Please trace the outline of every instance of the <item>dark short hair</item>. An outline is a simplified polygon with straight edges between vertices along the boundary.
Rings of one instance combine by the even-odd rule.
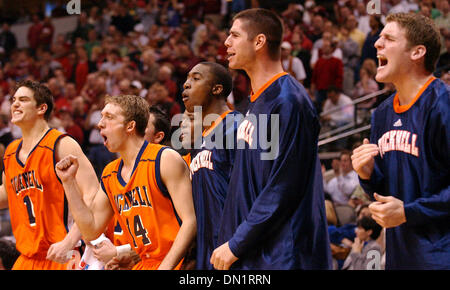
[[[162,109],[158,106],[157,105],[153,106],[150,106],[149,111],[150,114],[154,116],[155,119],[153,124],[157,132],[161,132],[161,130],[164,134],[164,138],[160,142],[164,144],[169,140],[170,140],[171,129],[170,118],[168,114]]]
[[[340,93],[341,90],[335,85],[329,85],[327,89],[327,93],[330,92]]]
[[[36,101],[37,105],[38,106],[42,104],[47,104],[47,109],[45,113],[44,114],[44,120],[49,121],[54,106],[52,93],[48,87],[39,82],[29,80],[25,80],[18,83],[17,82],[15,89],[15,93],[21,87],[25,87],[29,89],[33,92],[33,96]]]
[[[0,258],[3,265],[6,270],[11,270],[15,262],[20,255],[20,252],[16,249],[15,244],[11,241],[7,240],[3,238],[0,238]]]
[[[423,45],[426,47],[426,53],[424,59],[424,65],[426,70],[431,73],[434,72],[440,53],[441,44],[440,39],[440,33],[434,22],[429,18],[419,14],[411,13],[395,13],[387,16],[386,23],[395,22],[406,31],[406,38],[410,46]]]
[[[339,161],[343,155],[347,155],[347,156],[351,157],[352,154],[351,151],[344,149],[346,150],[342,150],[340,153],[339,157]]]
[[[217,85],[221,85],[223,89],[221,95],[220,93],[220,97],[226,99],[231,92],[232,90],[232,78],[229,72],[225,67],[220,64],[212,62],[201,62],[200,64],[208,67],[212,76],[212,86]]]
[[[283,38],[284,29],[282,20],[276,13],[270,10],[261,8],[254,8],[241,11],[233,17],[233,22],[238,19],[246,21],[244,22],[249,40],[253,40],[258,34],[263,34],[266,36],[269,55],[273,60],[279,60],[281,53],[281,45]]]
[[[369,231],[367,230],[372,230],[372,234],[370,236],[372,240],[376,240],[379,236],[381,232],[382,228],[379,224],[378,225],[374,219],[370,217],[365,216],[363,217],[357,221],[357,227],[362,227],[364,230]]]

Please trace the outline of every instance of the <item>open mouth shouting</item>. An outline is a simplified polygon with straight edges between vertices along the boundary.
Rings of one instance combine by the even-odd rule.
[[[387,58],[383,55],[377,55],[378,61],[378,68],[384,68],[388,63],[388,62]]]

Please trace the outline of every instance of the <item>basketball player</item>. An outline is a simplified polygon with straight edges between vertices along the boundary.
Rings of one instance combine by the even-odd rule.
[[[88,240],[96,239],[105,229],[115,213],[130,245],[139,254],[141,261],[132,269],[179,269],[183,257],[194,238],[196,233],[196,222],[188,167],[179,154],[173,150],[157,144],[148,143],[144,138],[149,116],[148,102],[138,96],[123,95],[119,96],[107,97],[100,121],[98,125],[106,147],[112,152],[118,152],[121,157],[108,164],[103,171],[100,188],[89,209],[83,201],[73,178],[78,169],[78,159],[71,155],[56,164],[57,173],[63,183],[70,208],[83,236]]]
[[[108,228],[113,226],[112,237],[112,241],[109,239],[100,242],[93,250],[94,257],[106,264],[104,268],[118,268],[126,262],[125,264],[129,265],[129,260],[135,254],[127,240],[125,235],[116,217],[114,217],[112,223],[108,225]],[[145,138],[149,143],[160,144],[165,144],[170,138],[170,122],[167,114],[156,106],[151,106],[149,110],[149,118],[146,130],[145,131]],[[118,258],[114,261],[111,261],[112,258]]]
[[[239,127],[237,136],[238,148],[245,147],[237,150],[218,236],[220,246],[214,251],[210,261],[216,269],[259,269],[331,269],[331,256],[327,230],[321,169],[317,151],[318,134],[320,129],[319,120],[313,105],[304,88],[297,80],[283,71],[280,57],[283,32],[282,22],[278,16],[269,10],[261,9],[249,9],[241,12],[234,17],[230,34],[224,43],[227,47],[229,68],[246,70],[251,82],[252,92],[247,116]],[[260,139],[266,132],[275,132],[279,134],[271,141],[279,144],[271,151],[279,153],[269,158],[262,158],[263,154],[270,152]],[[278,118],[278,127],[271,127],[272,123]]]
[[[68,234],[68,209],[63,187],[56,174],[54,166],[61,159],[70,154],[79,159],[80,170],[74,177],[74,181],[85,195],[93,197],[99,186],[94,170],[90,163],[75,140],[54,129],[49,128],[48,122],[53,108],[53,98],[49,89],[40,83],[29,81],[25,81],[18,84],[17,89],[12,99],[11,107],[12,123],[20,127],[23,137],[14,141],[7,147],[3,160],[5,170],[3,174],[3,183],[0,188],[0,208],[9,207],[12,226],[17,248],[21,254],[12,269],[56,269],[66,269],[65,263],[71,258],[67,256],[68,251],[72,250],[81,237],[79,231],[74,225]],[[90,203],[89,198],[85,200]]]
[[[376,77],[377,82],[393,83],[397,89],[396,93],[379,105],[372,117],[370,140],[365,139],[362,145],[354,150],[352,157],[353,166],[360,178],[360,182],[365,191],[373,194],[376,201],[370,205],[372,216],[380,225],[386,228],[386,269],[450,269],[450,191],[449,187],[450,173],[450,117],[449,86],[432,76],[440,49],[440,35],[432,20],[420,15],[399,13],[390,15],[386,18],[387,23],[375,45],[379,62]]]
[[[190,152],[190,167],[192,178],[192,190],[197,220],[196,268],[200,270],[212,270],[213,268],[210,262],[212,252],[217,246],[217,234],[222,214],[223,206],[225,201],[232,168],[234,161],[234,153],[236,146],[236,139],[238,123],[242,118],[238,118],[239,113],[231,111],[227,104],[227,97],[230,93],[232,88],[232,79],[226,68],[217,63],[201,62],[191,69],[183,86],[184,89],[182,95],[186,111],[194,113],[194,106],[202,107],[202,120],[203,128],[201,148],[194,147]],[[213,121],[209,126],[207,118]]]

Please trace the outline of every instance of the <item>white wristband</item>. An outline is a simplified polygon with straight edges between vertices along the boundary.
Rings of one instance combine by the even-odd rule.
[[[117,256],[117,257],[121,257],[130,252],[131,252],[132,248],[131,250],[131,245],[129,244],[125,244],[127,245],[116,246]]]

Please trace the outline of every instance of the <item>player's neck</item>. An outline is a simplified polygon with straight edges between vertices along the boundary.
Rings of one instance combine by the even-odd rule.
[[[224,113],[230,110],[225,100],[217,100],[219,101],[215,101],[212,103],[203,111],[202,112],[203,117],[202,124],[205,119],[205,117],[211,114],[219,115],[220,116]],[[212,126],[203,126],[203,130],[207,130]]]
[[[20,126],[22,134],[23,141],[22,145],[22,149],[26,150],[32,148],[39,142],[49,129],[48,123],[44,120],[38,120],[38,121],[29,126],[23,125]]]
[[[412,102],[421,89],[432,76],[432,74],[428,73],[417,74],[411,73],[404,78],[397,80],[394,84],[398,93],[400,105],[406,105]]]
[[[202,111],[203,117],[203,118],[210,114],[214,114],[221,115],[225,112],[229,110],[230,110],[225,100],[218,100],[213,102]]]
[[[252,91],[256,92],[277,74],[283,72],[284,70],[282,66],[281,61],[266,60],[260,61],[256,61],[252,67],[246,69],[246,72],[250,78]]]
[[[140,137],[135,135],[128,138],[127,139],[126,144],[124,147],[124,149],[119,151],[120,156],[121,156],[124,163],[124,169],[128,168],[132,168],[134,166],[136,158],[145,141],[144,137]]]

